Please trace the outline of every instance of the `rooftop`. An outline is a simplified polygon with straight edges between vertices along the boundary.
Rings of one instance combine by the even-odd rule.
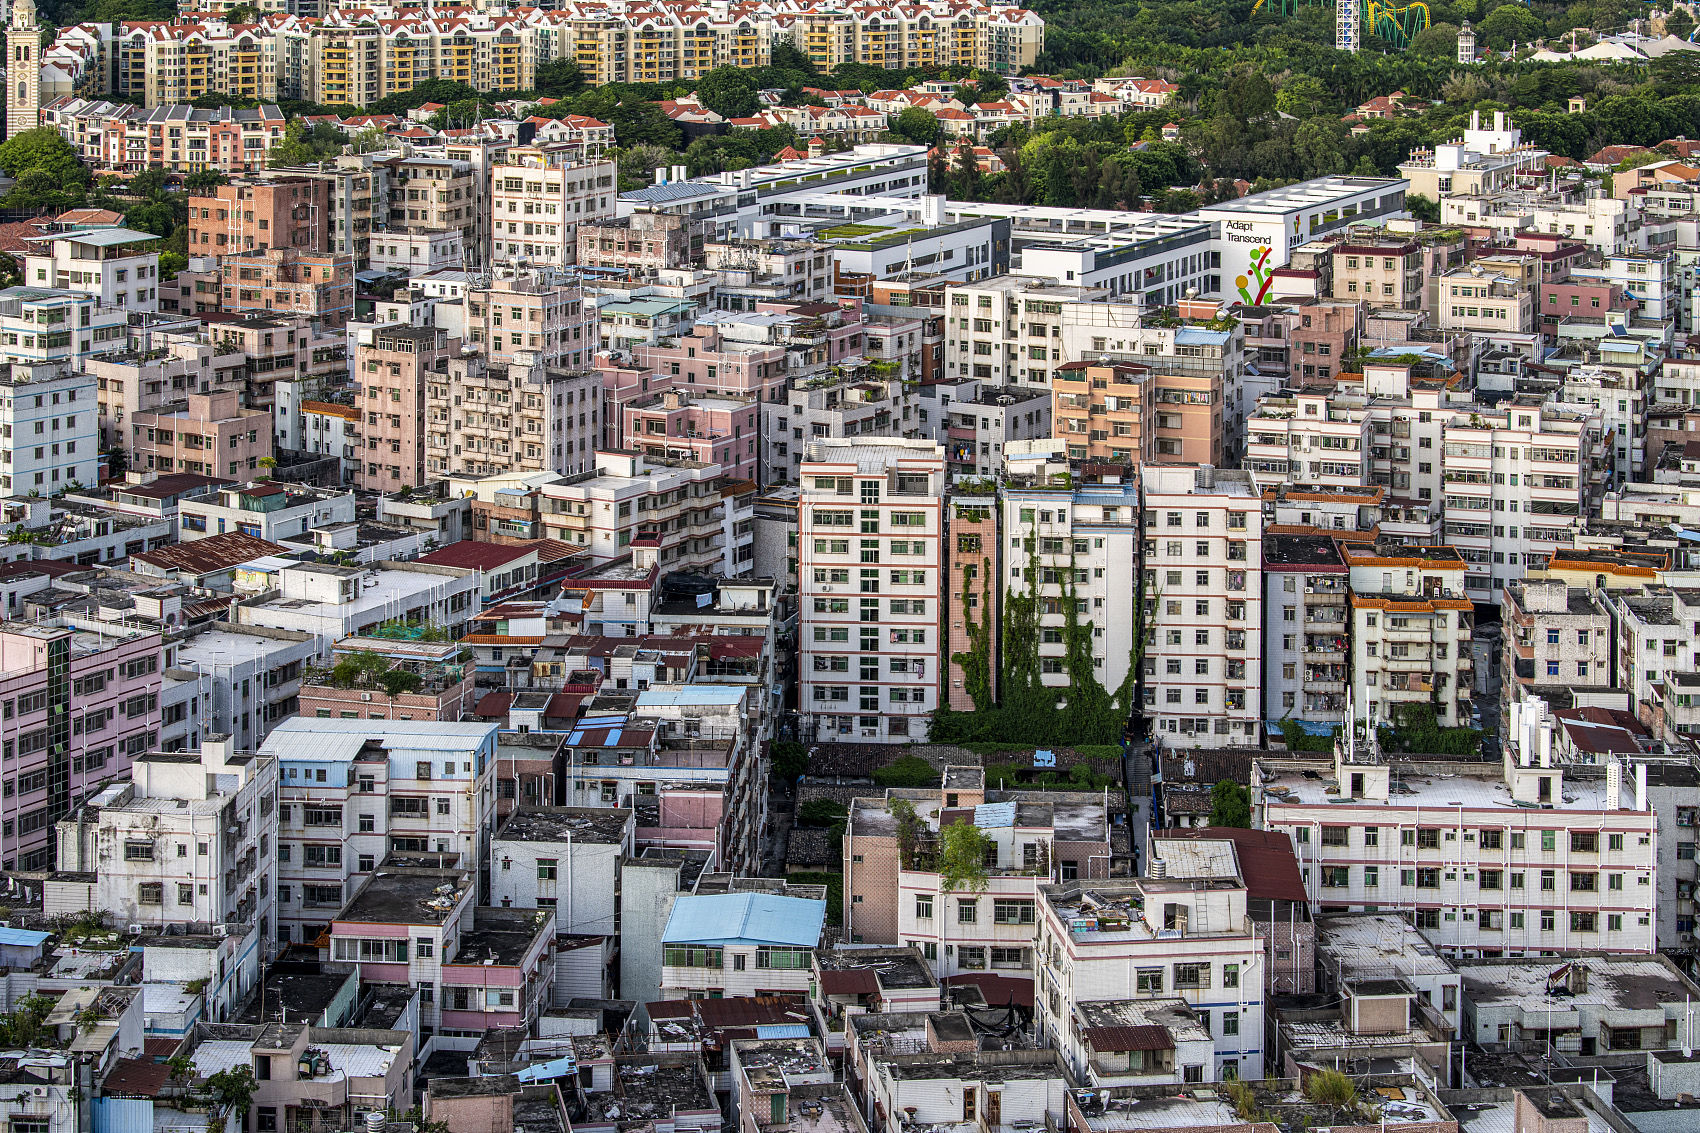
[[[688,895],[677,898],[662,937],[663,942],[714,945],[739,944],[775,944],[785,946],[813,948],[819,944],[825,916],[825,901],[761,893],[739,892],[704,896]]]
[[[1463,982],[1463,994],[1479,1007],[1491,1004],[1519,1004],[1538,1013],[1554,1003],[1567,1010],[1586,1005],[1608,1010],[1662,1012],[1665,1006],[1691,998],[1700,999],[1700,991],[1666,962],[1654,957],[1590,956],[1563,962],[1551,960],[1459,960],[1456,965]],[[1572,965],[1585,969],[1585,983],[1565,976],[1564,970]]]
[[[421,924],[442,924],[459,904],[471,886],[471,875],[458,870],[419,868],[392,868],[387,860],[345,906],[335,919],[340,923]]]
[[[1540,808],[1513,801],[1499,764],[1476,764],[1433,761],[1396,761],[1392,763],[1391,805],[1398,807],[1443,808],[1481,810],[1535,810]],[[1332,764],[1326,761],[1279,761],[1258,760],[1269,805],[1382,807],[1388,803],[1340,798]],[[1604,811],[1606,801],[1606,783],[1602,768],[1596,775],[1591,768],[1566,767],[1563,775],[1561,800],[1565,808],[1574,811]],[[1618,811],[1633,809],[1632,792],[1625,792],[1619,799]]]
[[[841,945],[837,947],[818,949],[815,955],[816,964],[822,975],[823,988],[827,986],[830,973],[867,972],[877,977],[880,985],[887,989],[917,989],[937,986],[937,981],[915,947]]]
[[[524,806],[516,810],[495,834],[496,841],[560,842],[580,841],[601,844],[622,844],[633,813],[630,809]]]

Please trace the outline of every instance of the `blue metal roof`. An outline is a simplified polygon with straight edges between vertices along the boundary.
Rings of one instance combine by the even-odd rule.
[[[651,186],[625,193],[620,194],[619,199],[625,201],[656,203],[664,203],[689,199],[700,196],[713,194],[713,186],[687,181]]]
[[[757,1039],[770,1039],[781,1038],[785,1039],[808,1038],[813,1033],[807,1024],[762,1024],[755,1027]]]
[[[1229,332],[1194,326],[1183,326],[1176,330],[1175,339],[1176,345],[1195,345],[1222,344],[1228,341]]]
[[[516,1072],[516,1078],[523,1083],[554,1080],[577,1072],[576,1056],[569,1054],[556,1059],[527,1066]]]
[[[746,694],[745,686],[727,685],[697,685],[693,684],[661,688],[652,687],[639,693],[637,706],[685,706],[699,704],[735,704],[741,701]]]
[[[0,926],[0,945],[39,946],[49,939],[50,934],[45,932]]]
[[[825,901],[760,893],[685,895],[676,900],[663,935],[663,944],[698,944],[720,946],[734,944],[764,944],[812,948],[819,944],[825,913]]]

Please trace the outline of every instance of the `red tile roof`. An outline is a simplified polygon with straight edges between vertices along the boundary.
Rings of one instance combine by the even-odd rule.
[[[103,1094],[125,1097],[156,1098],[170,1079],[171,1069],[163,1063],[155,1061],[151,1058],[120,1059],[113,1067],[102,1086]]]
[[[1307,895],[1290,839],[1287,834],[1278,831],[1256,830],[1222,827],[1164,830],[1159,836],[1204,839],[1225,839],[1234,842],[1242,876],[1250,898],[1306,902]]]

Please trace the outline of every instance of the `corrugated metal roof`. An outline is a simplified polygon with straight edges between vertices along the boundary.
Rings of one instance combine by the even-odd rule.
[[[639,707],[656,706],[686,706],[696,704],[734,704],[740,702],[748,692],[744,686],[698,685],[694,684],[669,688],[652,688],[642,691],[636,701]]]
[[[1011,827],[1015,826],[1016,806],[1014,802],[978,804],[974,809],[974,825],[981,828],[992,828]]]
[[[1175,1044],[1166,1027],[1153,1024],[1125,1026],[1097,1026],[1084,1028],[1085,1037],[1096,1052],[1113,1052],[1175,1049]]]
[[[37,946],[45,942],[51,935],[46,932],[0,926],[0,945]]]
[[[770,1024],[757,1026],[755,1030],[757,1039],[773,1039],[778,1038],[789,1039],[806,1038],[811,1036],[811,1030],[806,1024]]]
[[[825,901],[760,893],[723,894],[681,896],[676,900],[663,935],[663,944],[767,944],[813,948],[819,944],[825,913]]]

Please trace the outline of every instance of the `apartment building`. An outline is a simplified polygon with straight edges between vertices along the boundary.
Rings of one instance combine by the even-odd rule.
[[[1052,436],[1052,395],[1044,389],[1021,387],[989,387],[971,379],[920,385],[915,416],[919,435],[928,435],[946,447],[947,471],[953,476],[997,477],[1007,451],[1017,447],[1011,443],[1036,440]]]
[[[21,255],[23,281],[37,288],[75,291],[98,298],[101,307],[123,308],[132,312],[153,312],[159,310],[159,236],[120,228],[101,228],[60,233],[31,242],[31,248]]]
[[[175,471],[251,480],[263,468],[259,462],[273,457],[273,436],[270,414],[263,410],[242,408],[240,395],[234,390],[189,394],[177,407],[148,412],[138,411],[131,416],[127,447],[132,465],[161,473]]]
[[[356,484],[363,489],[391,492],[403,487],[417,488],[426,482],[426,435],[429,419],[427,388],[445,378],[456,344],[441,328],[386,325],[374,331],[370,342],[357,345],[354,352],[355,407],[364,417],[360,438],[364,446],[363,466],[357,473]]]
[[[752,494],[727,491],[719,466],[607,451],[595,453],[595,470],[542,486],[541,516],[546,536],[584,550],[593,566],[607,565],[632,556],[634,548],[647,550],[654,562],[668,570],[700,569],[730,577],[746,574],[753,559]]]
[[[728,476],[755,481],[759,472],[757,448],[761,407],[754,398],[723,395],[695,395],[671,388],[651,397],[631,401],[622,406],[621,448],[650,455],[718,465]],[[602,388],[599,375],[596,388]]]
[[[616,166],[609,162],[582,163],[582,150],[576,146],[529,146],[512,148],[491,170],[491,264],[564,268],[576,264],[579,223],[602,224],[614,218]]]
[[[1476,601],[1496,601],[1505,584],[1544,564],[1555,551],[1574,545],[1585,506],[1597,482],[1593,476],[1594,448],[1602,435],[1598,416],[1544,403],[1538,395],[1519,395],[1491,410],[1480,408],[1454,412],[1445,423],[1441,463],[1447,538],[1466,562],[1465,591]]]
[[[1501,616],[1504,629],[1501,703],[1506,706],[1533,696],[1545,696],[1547,690],[1605,689],[1613,687],[1612,618],[1606,607],[1590,588],[1574,587],[1562,579],[1508,581],[1503,592]]]
[[[450,635],[457,635],[476,609],[479,577],[471,570],[406,562],[385,561],[356,568],[315,562],[263,569],[255,580],[276,596],[254,600],[234,608],[232,620],[240,624],[304,631],[317,638],[319,656],[329,656],[335,643],[355,634],[366,634],[388,622],[443,626]]]
[[[538,365],[573,370],[591,367],[597,347],[594,310],[586,304],[578,282],[556,272],[527,270],[497,274],[487,286],[470,287],[463,296],[458,322],[452,304],[439,304],[436,321],[482,352],[491,366]]]
[[[1479,263],[1468,268],[1446,272],[1438,281],[1440,296],[1436,312],[1439,328],[1449,331],[1461,330],[1476,333],[1525,333],[1535,330],[1536,296],[1521,280],[1486,272]]]
[[[128,335],[128,316],[123,309],[104,306],[98,298],[79,291],[20,285],[0,291],[0,359],[15,363],[37,364],[54,363],[87,370],[99,356],[120,354]]]
[[[1431,706],[1441,727],[1466,726],[1470,720],[1474,667],[1470,646],[1475,610],[1465,588],[1466,565],[1458,551],[1450,547],[1389,546],[1379,549],[1368,543],[1346,543],[1342,548],[1350,586],[1351,628],[1348,636],[1325,632],[1305,635],[1306,660],[1334,666],[1350,661],[1353,718],[1375,726],[1396,721],[1405,706]]]
[[[1214,464],[1222,460],[1222,374],[1163,372],[1127,356],[1120,360],[1069,362],[1052,371],[1052,436],[1066,443],[1070,459],[1128,464],[1159,463]]]
[[[1648,578],[1633,586],[1598,591],[1600,598],[1611,614],[1615,629],[1613,644],[1616,686],[1630,691],[1630,709],[1655,737],[1680,743],[1689,734],[1700,734],[1700,678],[1700,650],[1695,649],[1696,627],[1700,624],[1700,596],[1690,589],[1669,587]]]
[[[1544,177],[1547,152],[1522,141],[1521,133],[1503,111],[1496,111],[1491,122],[1484,126],[1479,112],[1472,112],[1467,128],[1455,139],[1432,149],[1418,148],[1398,168],[1399,175],[1409,180],[1411,192],[1439,202],[1449,196],[1489,194]]]
[[[1420,247],[1414,240],[1393,239],[1366,240],[1348,236],[1345,240],[1332,246],[1331,297],[1337,300],[1360,301],[1371,310],[1388,308],[1414,310],[1421,306],[1424,295],[1424,277]]]
[[[516,807],[495,832],[491,853],[490,903],[520,909],[553,909],[560,933],[613,936],[618,926],[621,860],[633,854],[634,811],[620,808],[586,808],[525,805]]]
[[[481,354],[463,354],[449,359],[445,372],[431,374],[426,389],[425,469],[428,474],[491,474],[501,472],[551,471],[571,475],[593,471],[602,429],[603,383],[597,371],[569,371],[537,365],[490,365]]]
[[[1472,763],[1336,758],[1332,766],[1314,761],[1255,761],[1252,778],[1254,819],[1259,826],[1292,836],[1312,904],[1320,913],[1362,911],[1368,906],[1408,914],[1433,946],[1452,956],[1544,955],[1567,950],[1653,951],[1655,818],[1623,768],[1557,767],[1544,752],[1536,754],[1515,713],[1503,768]]]
[[[1199,841],[1183,844],[1188,852],[1165,854],[1165,877],[1039,886],[1040,908],[1034,987],[1035,1027],[1046,1045],[1058,1051],[1080,1082],[1101,1086],[1215,1081],[1264,1075],[1264,949],[1248,915],[1246,890],[1233,841]],[[1117,1043],[1116,1027],[1163,1027],[1168,1041],[1152,1050]]]
[[[374,233],[393,242],[399,234],[428,234],[459,233],[464,248],[475,248],[481,240],[476,206],[480,196],[479,175],[471,161],[419,150],[404,157],[386,159],[382,165],[388,189],[387,214]],[[464,266],[464,260],[457,257],[454,267]]]
[[[798,480],[809,442],[822,439],[850,439],[862,436],[886,437],[911,436],[918,432],[915,399],[910,385],[898,379],[875,377],[866,366],[849,366],[790,379],[782,399],[776,397],[761,403],[765,444],[760,466],[761,481],[768,484]]]
[[[96,485],[98,481],[99,416],[94,376],[63,363],[36,363],[12,362],[0,368],[0,435],[8,446],[0,449],[0,491],[20,497],[32,493],[48,496],[68,488]]]
[[[1293,719],[1321,731],[1346,722],[1348,667],[1344,657],[1347,628],[1348,579],[1346,565],[1334,536],[1283,532],[1266,534],[1262,544],[1264,613],[1263,682],[1266,719]]]
[[[279,177],[262,181],[246,180],[211,187],[209,192],[189,198],[189,255],[212,256],[286,249],[313,253],[328,253],[329,184],[324,180],[304,177]]]
[[[651,278],[660,270],[686,266],[702,248],[702,237],[685,218],[659,213],[639,211],[629,216],[601,223],[581,222],[578,227],[578,244],[575,262],[580,266],[619,269],[641,278]]]
[[[1025,979],[1035,964],[1039,891],[1049,882],[1107,878],[1109,871],[1109,832],[1103,798],[1088,792],[987,791],[983,768],[948,767],[938,788],[888,790],[885,796],[853,800],[844,838],[845,886],[845,930],[851,943],[914,945],[938,978],[978,971],[1016,973],[1005,978]],[[973,822],[992,843],[986,854],[986,886],[976,892],[953,891],[940,880],[937,857],[944,829],[958,822]]]
[[[127,780],[109,783],[57,822],[57,869],[94,875],[93,907],[104,911],[118,923],[160,927],[175,924],[255,924],[269,953],[275,919],[273,889],[277,864],[271,835],[278,792],[277,762],[268,754],[235,751],[229,737],[208,735],[195,753],[138,752]]]
[[[262,252],[224,255],[218,264],[220,309],[227,314],[272,314],[301,316],[332,328],[342,327],[354,314],[354,266],[351,257],[276,248]]]
[[[1048,687],[1064,690],[1087,674],[1070,674],[1067,658],[1069,627],[1075,624],[1089,633],[1093,680],[1131,709],[1140,513],[1140,492],[1130,470],[1115,465],[1071,473],[1069,463],[1036,455],[1013,454],[1006,457],[1008,476],[1001,497],[1002,561],[1009,565],[997,575],[993,592],[998,607],[975,616],[994,656],[1000,651],[988,643],[1004,637],[997,614],[1015,594],[1036,598],[1040,681]],[[976,566],[973,576],[953,571],[950,580],[959,590],[979,576],[980,559],[959,566]],[[996,546],[981,553],[1000,554]]]
[[[109,780],[126,776],[132,759],[156,746],[160,725],[161,639],[157,633],[115,628],[96,634],[67,623],[49,621],[39,624],[8,623],[0,627],[0,664],[7,675],[0,679],[0,707],[4,707],[14,760],[0,807],[0,859],[13,869],[36,870],[51,868],[55,860],[53,826],[78,802],[97,794]]]
[[[680,895],[673,903],[662,937],[661,993],[665,997],[717,998],[763,996],[801,996],[812,984],[812,955],[821,940],[826,908],[824,899],[759,891]]]
[[[54,101],[42,109],[42,124],[57,128],[91,170],[131,175],[151,168],[184,174],[212,169],[232,175],[264,169],[270,148],[283,139],[287,117],[275,103],[242,108],[228,106],[206,109],[183,104],[164,104],[147,109],[134,104],[74,97]]]
[[[1145,659],[1145,708],[1165,742],[1178,747],[1256,745],[1261,737],[1262,708],[1259,685],[1262,674],[1263,596],[1257,580],[1262,561],[1263,518],[1260,498],[1249,473],[1198,467],[1147,465],[1140,468],[1144,509],[1144,578],[1140,596],[1146,606],[1148,637]]]
[[[418,720],[316,718],[286,719],[267,737],[259,752],[275,761],[278,778],[277,876],[277,938],[280,943],[315,940],[389,855],[433,854],[444,864],[471,868],[487,859],[494,817],[495,724]]]
[[[818,740],[847,735],[876,742],[908,742],[924,738],[942,683],[938,603],[943,535],[943,451],[932,442],[886,438],[811,440],[801,463],[798,551],[800,625],[799,703],[810,718],[805,727]]]

